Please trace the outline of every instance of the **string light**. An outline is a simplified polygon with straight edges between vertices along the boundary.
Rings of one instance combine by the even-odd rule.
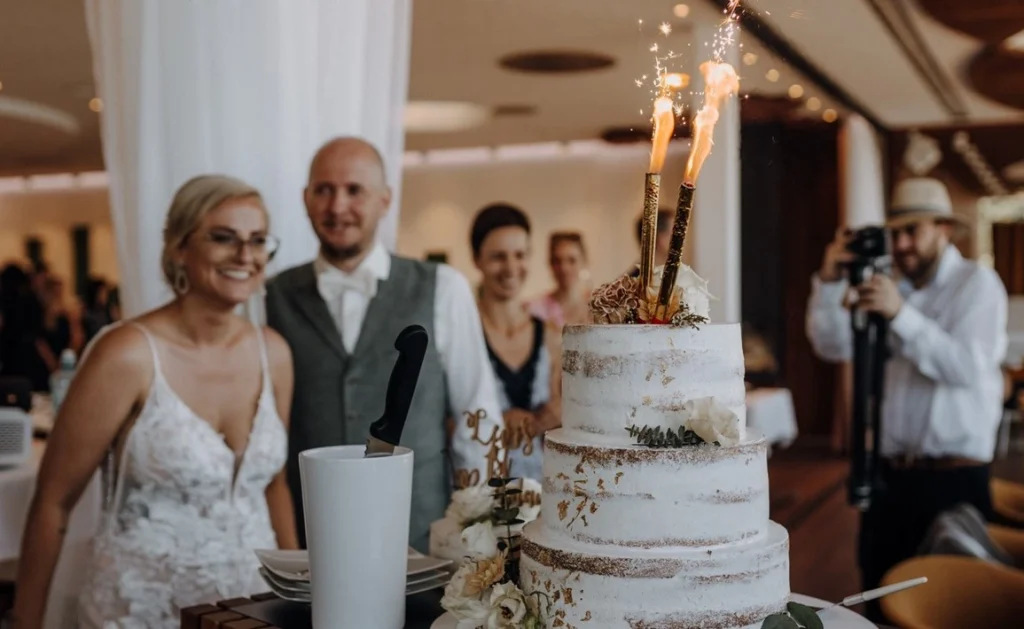
[[[757,62],[758,58],[756,54],[751,52],[743,54],[743,63],[748,66],[752,66]]]
[[[813,111],[818,111],[821,107],[821,101],[816,97],[809,97],[805,103],[808,110]]]
[[[674,15],[679,18],[686,18],[688,15],[690,10],[687,4],[676,4],[673,9]]]
[[[95,97],[90,100],[88,105],[90,110],[96,113],[100,113],[103,109],[104,103],[99,97]]]
[[[836,121],[838,117],[837,112],[833,109],[830,108],[825,110],[822,115],[822,119],[826,122],[830,123]]]
[[[794,84],[789,87],[788,93],[791,98],[796,99],[800,98],[804,92],[804,88],[798,84]]]
[[[774,68],[767,71],[766,75],[766,79],[771,82],[777,82],[780,77],[780,73]]]

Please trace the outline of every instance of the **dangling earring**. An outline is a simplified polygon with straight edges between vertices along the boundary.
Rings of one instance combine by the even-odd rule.
[[[173,286],[174,292],[180,296],[186,294],[191,287],[183,266],[178,266],[174,277]]]

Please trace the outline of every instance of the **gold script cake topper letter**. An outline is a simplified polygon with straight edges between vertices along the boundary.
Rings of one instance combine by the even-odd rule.
[[[481,484],[491,478],[509,478],[511,465],[510,456],[512,451],[519,450],[526,456],[530,456],[534,450],[534,433],[532,425],[518,418],[506,418],[504,430],[495,425],[487,439],[480,437],[481,426],[488,415],[484,409],[464,412],[466,426],[471,432],[471,439],[488,448],[486,459],[486,467],[487,479],[482,479],[478,469],[471,470],[459,469],[453,471],[453,482],[456,489],[460,489]]]

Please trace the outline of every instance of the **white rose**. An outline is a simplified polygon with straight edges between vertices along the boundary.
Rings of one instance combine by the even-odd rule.
[[[528,610],[525,596],[519,588],[511,583],[500,583],[493,586],[490,598],[490,609],[486,619],[486,629],[516,629],[524,619]]]
[[[466,581],[468,577],[476,572],[476,565],[468,562],[458,569],[453,575],[451,580],[445,588],[441,603],[442,607],[460,621],[475,621],[476,625],[471,623],[466,626],[481,627],[490,610],[489,604],[477,597],[470,597],[465,595]]]
[[[682,293],[681,300],[691,313],[708,319],[710,311],[710,300],[715,299],[708,289],[708,281],[702,278],[688,265],[681,264],[676,279],[676,286],[680,288]],[[656,289],[660,288],[660,281],[663,265],[655,268]]]
[[[490,521],[471,525],[462,531],[461,540],[466,552],[473,561],[495,557],[498,553],[498,541]]]
[[[684,423],[685,428],[694,432],[708,443],[718,442],[721,446],[731,446],[737,444],[740,438],[739,418],[731,410],[717,402],[712,396],[688,401],[683,406],[682,410],[685,418]]]
[[[451,502],[446,511],[446,516],[457,521],[463,526],[486,516],[490,513],[494,505],[493,489],[486,486],[474,486],[458,490],[453,493]]]

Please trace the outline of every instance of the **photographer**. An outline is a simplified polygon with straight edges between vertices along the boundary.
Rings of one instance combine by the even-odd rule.
[[[915,554],[933,519],[943,511],[965,501],[990,516],[989,473],[1001,411],[1002,381],[999,367],[1006,350],[1007,293],[996,273],[966,259],[950,241],[955,230],[966,231],[966,225],[954,214],[947,190],[941,182],[928,178],[913,178],[898,184],[886,223],[899,279],[876,273],[852,288],[843,271],[856,259],[855,232],[842,231],[827,249],[821,269],[815,278],[807,315],[807,333],[816,353],[825,360],[839,362],[853,358],[851,308],[878,315],[887,323],[889,358],[885,365],[880,413],[880,487],[875,488],[860,524],[859,559],[865,589],[877,587],[886,570]],[[869,609],[869,616],[877,616],[877,607]]]

